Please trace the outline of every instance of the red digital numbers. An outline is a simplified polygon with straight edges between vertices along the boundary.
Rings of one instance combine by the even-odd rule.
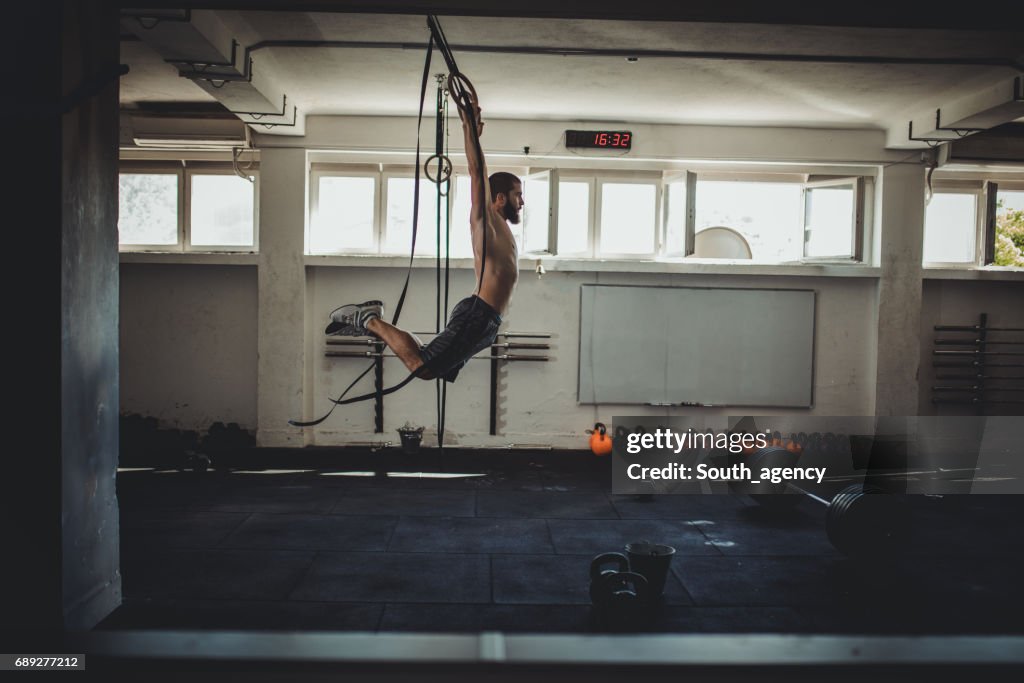
[[[631,132],[627,131],[566,131],[566,147],[615,148],[627,150],[631,148]]]
[[[593,144],[598,147],[617,147],[630,148],[630,142],[631,134],[627,132],[600,132],[594,134]]]

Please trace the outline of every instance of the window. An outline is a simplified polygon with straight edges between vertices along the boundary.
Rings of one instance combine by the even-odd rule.
[[[556,254],[563,256],[587,256],[591,254],[589,231],[593,182],[585,180],[559,180],[558,187],[557,231]]]
[[[664,256],[676,257],[686,255],[687,233],[687,227],[693,223],[692,219],[693,205],[686,200],[694,194],[695,180],[695,173],[672,173],[666,174],[664,187],[665,197],[664,207],[665,221]]]
[[[144,247],[174,246],[179,244],[179,195],[180,173],[140,173],[121,173],[119,177],[119,212],[118,219],[119,241],[121,246]]]
[[[313,254],[328,254],[346,251],[355,252],[372,252],[376,250],[377,234],[375,227],[377,191],[377,180],[375,175],[334,176],[314,172],[311,187],[313,207],[307,239],[307,252]]]
[[[256,171],[249,169],[246,177],[237,176],[231,164],[177,161],[148,164],[124,163],[119,177],[119,244],[124,251],[253,251],[256,247]]]
[[[397,176],[386,174],[386,196],[385,231],[381,253],[409,255],[412,244],[413,212],[415,196],[415,177],[409,176]],[[438,225],[442,226],[442,234],[447,222],[449,208],[447,198],[442,197],[440,204],[440,217],[437,184],[421,176],[419,183],[419,196],[416,249],[416,255],[438,255]]]
[[[935,192],[926,205],[925,214],[923,258],[925,263],[972,264],[977,260],[976,245],[978,205],[979,193],[966,191],[958,192],[948,191],[946,192]]]
[[[790,172],[650,171],[614,172],[602,170],[563,169],[527,170],[519,168],[490,168],[514,173],[523,180],[525,205],[520,223],[509,225],[524,259],[538,255],[625,260],[716,256],[694,253],[696,245],[709,245],[708,232],[702,241],[696,234],[711,228],[743,245],[743,255],[717,256],[721,258],[747,258],[770,263],[816,260],[860,261],[862,251],[864,214],[871,186],[869,177],[817,176]],[[406,166],[320,164],[313,167],[308,254],[365,253],[383,255],[408,255],[411,242],[414,184],[413,168]],[[471,202],[471,180],[464,169],[456,168],[438,203],[437,185],[421,176],[416,255],[435,256],[438,252],[437,225],[450,226],[449,247],[452,258],[473,258],[467,225]]]
[[[190,175],[191,187],[190,197],[189,242],[192,246],[213,247],[223,246],[234,247],[253,247],[254,207],[253,183],[246,178],[233,175],[203,173]]]
[[[553,178],[550,170],[532,173],[523,178],[524,206],[522,215],[523,233],[520,254],[549,254],[550,250],[552,226],[551,197],[552,182],[557,185],[557,173]]]
[[[803,257],[802,208],[804,204],[802,184],[794,182],[767,182],[702,179],[706,176],[698,176],[695,201],[695,232],[712,227],[731,228],[745,238],[755,259],[761,261],[797,261]]]
[[[862,230],[861,210],[858,203],[864,196],[858,188],[861,179],[844,178],[808,182],[804,184],[804,237],[803,256],[812,259],[860,259],[860,238]]]
[[[1024,182],[1018,174],[1009,176],[983,175],[979,173],[962,172],[940,175],[932,180],[932,196],[926,200],[924,225],[923,262],[931,266],[964,267],[983,265],[1014,267],[1024,267]]]
[[[657,213],[659,184],[651,182],[602,181],[598,183],[599,201],[599,217],[596,243],[598,256],[654,256],[656,251]]]
[[[994,265],[1017,267],[1024,267],[1024,190],[1018,191],[1005,191],[1000,190],[997,194],[995,228]]]

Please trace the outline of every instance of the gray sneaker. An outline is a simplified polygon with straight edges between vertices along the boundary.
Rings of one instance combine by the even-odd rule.
[[[372,300],[357,304],[351,304],[342,306],[334,310],[330,315],[331,322],[325,330],[325,335],[336,336],[369,336],[370,334],[366,328],[366,324],[373,318],[383,318],[384,311],[382,301]]]

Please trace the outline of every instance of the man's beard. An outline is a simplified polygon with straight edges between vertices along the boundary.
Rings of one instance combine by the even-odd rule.
[[[506,203],[503,208],[503,217],[511,223],[516,224],[520,223],[521,218],[519,210],[514,207],[511,203]]]

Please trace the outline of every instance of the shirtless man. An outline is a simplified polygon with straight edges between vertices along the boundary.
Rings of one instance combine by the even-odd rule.
[[[331,313],[331,322],[325,330],[327,335],[356,336],[373,335],[381,339],[404,363],[410,371],[427,380],[439,377],[452,383],[468,359],[493,343],[518,278],[517,245],[508,223],[518,224],[524,203],[521,180],[511,173],[498,172],[489,177],[483,189],[491,202],[485,206],[479,204],[481,172],[486,177],[486,166],[480,170],[471,125],[460,107],[472,194],[470,222],[477,290],[470,296],[457,303],[452,310],[447,327],[425,346],[413,335],[384,321],[382,301],[372,301],[342,306]],[[479,107],[474,101],[476,134],[481,136],[483,125]],[[483,254],[486,230],[486,260]],[[481,279],[480,269],[486,266]]]

